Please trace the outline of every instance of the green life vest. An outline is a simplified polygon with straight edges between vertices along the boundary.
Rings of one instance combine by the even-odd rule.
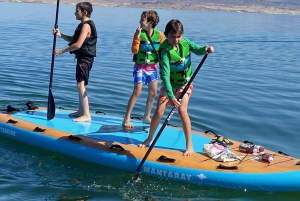
[[[142,65],[149,64],[154,64],[158,62],[155,52],[144,30],[141,31],[140,40],[140,44],[138,53],[133,56],[133,61],[137,63]],[[156,28],[155,28],[151,37],[151,41],[152,41],[156,51],[158,51],[160,43],[160,31]]]
[[[192,73],[191,60],[190,51],[188,43],[187,43],[184,39],[180,41],[179,45],[180,51],[180,56],[177,52],[173,47],[169,45],[168,40],[166,40],[160,45],[159,56],[160,54],[162,49],[166,49],[169,53],[170,59],[170,74],[171,72],[170,79],[171,83],[174,84],[185,85],[190,79]]]

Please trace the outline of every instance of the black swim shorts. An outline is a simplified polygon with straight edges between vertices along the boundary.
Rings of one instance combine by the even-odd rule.
[[[84,81],[86,86],[88,84],[90,69],[91,71],[94,60],[94,57],[77,57],[76,74],[76,78],[77,82],[78,82]]]

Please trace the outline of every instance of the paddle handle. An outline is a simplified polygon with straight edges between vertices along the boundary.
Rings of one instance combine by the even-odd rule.
[[[50,76],[49,89],[52,89],[53,71],[54,71],[54,62],[55,56],[54,52],[56,48],[56,40],[57,36],[55,32],[53,35],[53,44],[52,53],[51,68]],[[58,27],[58,21],[59,5],[59,0],[57,0],[56,11],[55,21],[54,28],[57,29]]]

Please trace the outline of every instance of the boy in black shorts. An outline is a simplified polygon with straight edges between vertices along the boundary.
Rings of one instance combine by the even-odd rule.
[[[79,95],[79,105],[78,110],[70,115],[77,117],[72,120],[78,122],[87,121],[91,121],[91,118],[89,110],[89,105],[88,98],[85,86],[88,84],[89,74],[96,56],[97,31],[94,22],[90,18],[91,14],[93,10],[92,5],[88,2],[81,2],[76,5],[76,10],[75,12],[76,20],[80,20],[82,22],[76,28],[73,36],[70,36],[62,34],[59,29],[53,29],[53,33],[70,43],[67,48],[59,50],[55,50],[54,54],[58,55],[62,54],[66,52],[70,52],[71,54],[75,54],[76,60],[77,58],[76,73],[77,87]]]

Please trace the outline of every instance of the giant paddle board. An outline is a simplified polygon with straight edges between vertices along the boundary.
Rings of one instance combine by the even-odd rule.
[[[15,111],[11,112],[4,111],[0,112],[0,135],[10,138],[17,141],[79,159],[114,168],[130,171],[134,173],[145,155],[148,148],[140,148],[136,146],[147,138],[149,130],[149,124],[145,124],[138,120],[132,120],[134,127],[133,129],[125,129],[122,125],[123,118],[119,117],[101,114],[91,114],[92,119],[91,122],[72,122],[73,118],[68,115],[74,111],[62,109],[56,109],[55,118],[49,121],[47,119],[47,111],[44,107],[39,109]],[[193,156],[182,156],[185,149],[185,137],[182,129],[178,127],[166,126],[148,157],[141,170],[141,175],[148,175],[154,177],[183,182],[204,186],[221,187],[226,188],[246,190],[273,191],[300,191],[300,167],[299,159],[290,156],[267,150],[265,151],[273,155],[274,159],[270,164],[259,160],[253,155],[249,154],[247,155],[239,151],[239,146],[242,142],[232,141],[233,145],[230,146],[230,150],[239,156],[246,156],[242,161],[224,162],[219,162],[212,159],[203,151],[204,144],[210,143],[213,135],[208,133],[192,131],[192,137],[195,153]],[[160,127],[156,130],[159,131]]]

